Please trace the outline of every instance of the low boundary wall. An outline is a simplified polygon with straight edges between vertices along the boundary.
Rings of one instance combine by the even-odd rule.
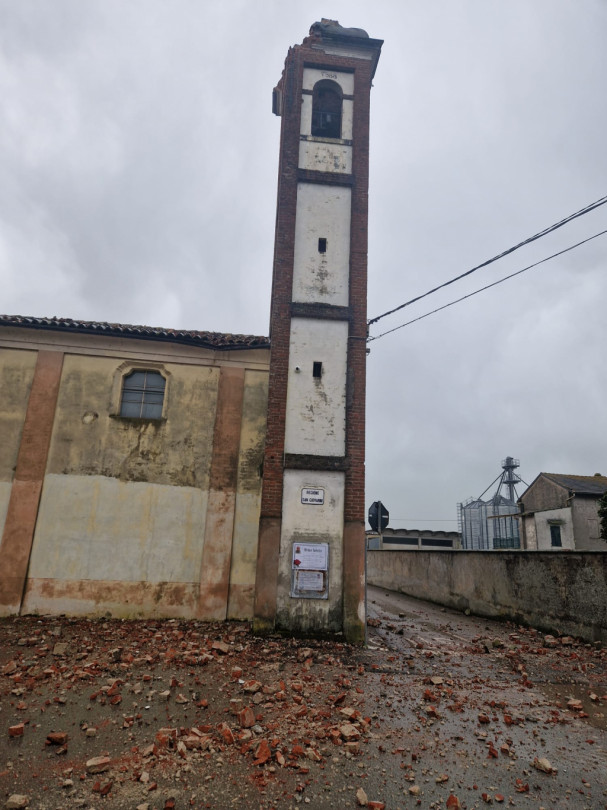
[[[537,628],[545,632],[573,635],[591,641],[607,642],[607,552],[530,551],[410,551],[374,550],[367,552],[367,579],[370,584],[485,617],[506,619]]]

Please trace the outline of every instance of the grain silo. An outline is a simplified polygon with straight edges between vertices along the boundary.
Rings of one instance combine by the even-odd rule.
[[[458,527],[462,537],[462,548],[478,550],[511,549],[520,549],[519,515],[518,511],[516,486],[521,480],[520,476],[514,472],[519,466],[519,460],[508,456],[502,463],[502,471],[480,496],[458,504]],[[484,496],[497,483],[497,488],[490,498],[483,500]]]

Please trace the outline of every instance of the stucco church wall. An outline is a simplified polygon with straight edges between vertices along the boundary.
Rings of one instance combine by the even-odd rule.
[[[112,416],[112,397],[114,375],[121,364],[114,358],[67,355],[65,359],[48,462],[48,473],[73,476],[100,475],[126,481],[140,481],[171,486],[189,486],[201,489],[208,487],[219,368],[163,363],[160,370],[168,374],[166,420],[132,420]],[[145,367],[146,363],[134,363]]]
[[[2,349],[0,363],[0,532],[1,537],[6,518],[25,418],[28,398],[34,375],[37,355],[35,351]]]
[[[144,345],[140,354],[137,341],[97,341],[77,335],[84,344],[71,352],[66,344],[49,448],[31,549],[22,612],[205,617],[204,581],[220,582],[224,594],[222,615],[247,619],[252,615],[261,485],[261,467],[266,426],[268,353],[260,350],[220,352],[183,346]],[[0,427],[9,440],[0,450],[0,519],[9,500],[11,471],[19,452],[20,422],[24,421],[37,351],[4,351],[0,363],[0,379],[14,381],[0,391]],[[166,404],[161,421],[119,418],[121,369],[133,367],[158,369],[167,377]],[[214,571],[214,554],[205,554],[205,536],[218,521],[230,529],[222,539],[227,568]],[[209,507],[212,475],[233,490],[223,505]],[[210,515],[210,509],[224,510]]]
[[[231,619],[247,619],[253,615],[259,521],[262,483],[261,470],[263,458],[267,413],[268,383],[267,372],[247,371],[245,375],[242,427],[238,465],[238,471],[230,578],[230,585],[227,617]]]

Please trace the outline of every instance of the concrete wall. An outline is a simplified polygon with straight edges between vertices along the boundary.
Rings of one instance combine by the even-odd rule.
[[[493,618],[502,618],[529,625],[548,632],[569,634],[592,640],[607,642],[607,554],[594,552],[533,552],[503,551],[497,552],[451,551],[430,552],[418,551],[368,551],[367,556],[368,583],[461,610],[469,609],[472,613]]]

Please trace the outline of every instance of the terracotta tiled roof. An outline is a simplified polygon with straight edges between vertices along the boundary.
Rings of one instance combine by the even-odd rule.
[[[607,476],[599,475],[587,476],[541,473],[548,479],[568,489],[570,492],[582,495],[595,495],[599,496],[607,491]]]
[[[71,332],[164,341],[203,346],[219,350],[231,350],[257,348],[268,348],[270,344],[269,338],[260,336],[162,328],[150,326],[75,320],[68,318],[46,318],[0,315],[0,326],[21,327],[66,332]]]

